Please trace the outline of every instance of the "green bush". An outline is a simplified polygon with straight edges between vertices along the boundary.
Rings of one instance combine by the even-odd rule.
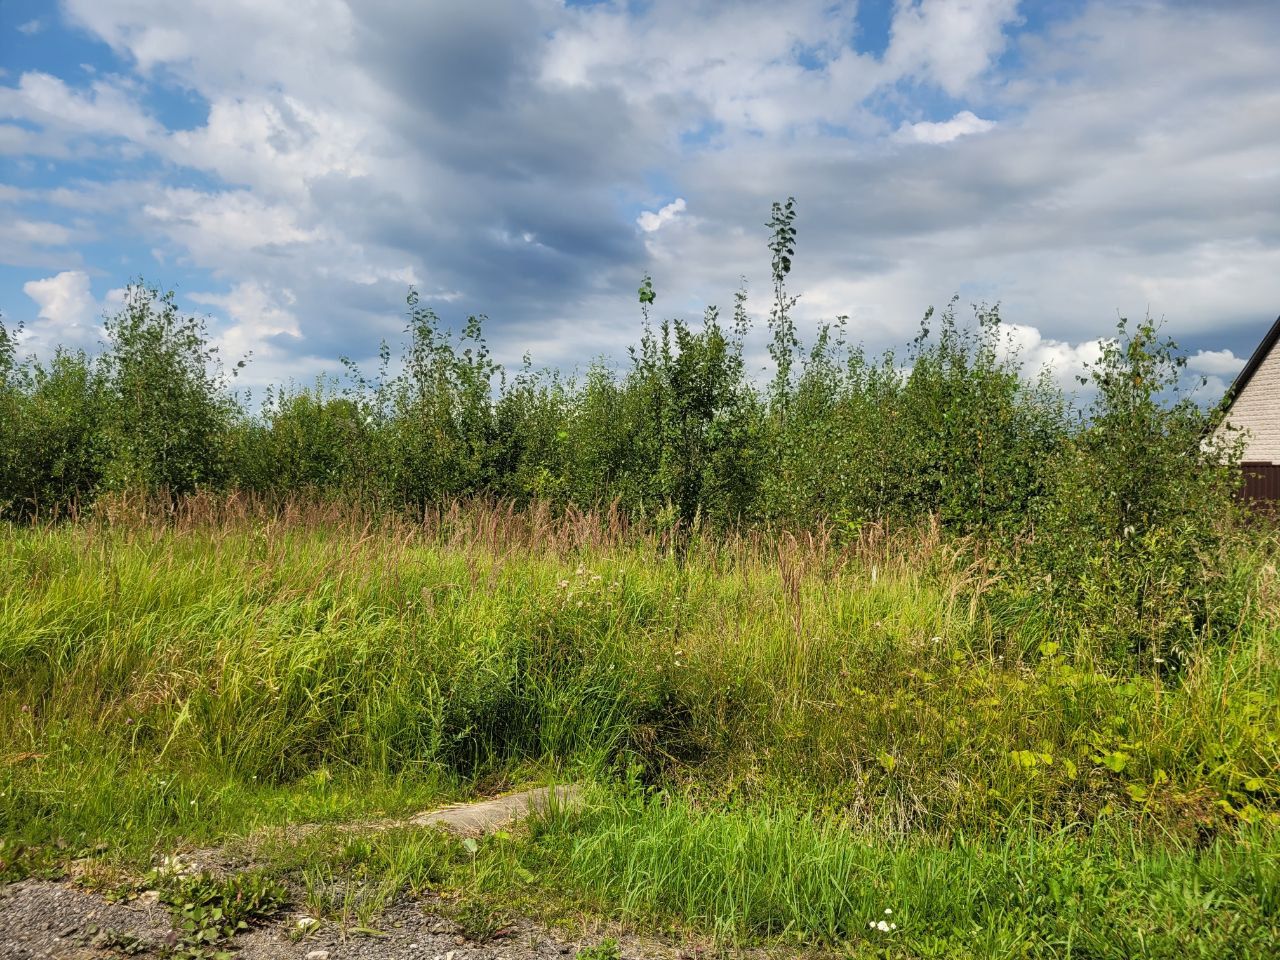
[[[63,514],[91,501],[100,486],[107,448],[104,424],[107,408],[103,379],[92,360],[81,352],[73,353],[58,350],[46,365],[34,360],[17,361],[15,339],[0,323],[0,516],[45,517]]]
[[[230,427],[236,410],[216,365],[216,348],[209,345],[202,320],[181,314],[171,293],[138,284],[129,287],[121,310],[105,321],[109,347],[99,362],[108,397],[103,440],[109,454],[104,470],[104,482],[114,489],[137,488],[180,495],[224,482],[229,476]]]
[[[234,467],[236,483],[250,490],[276,493],[345,490],[357,495],[374,488],[376,478],[370,472],[370,460],[374,447],[370,416],[356,399],[338,394],[325,378],[320,378],[313,388],[271,390],[267,394],[258,419],[242,419],[235,427]]]
[[[1168,674],[1181,670],[1202,641],[1233,635],[1244,618],[1247,589],[1225,557],[1237,532],[1233,523],[1240,451],[1238,442],[1211,439],[1217,412],[1204,410],[1179,390],[1184,359],[1149,319],[1130,331],[1125,320],[1083,380],[1097,392],[1086,416],[1060,447],[1049,466],[1046,488],[1033,504],[1026,543],[1011,554],[1013,578],[1042,615],[1094,656]]]

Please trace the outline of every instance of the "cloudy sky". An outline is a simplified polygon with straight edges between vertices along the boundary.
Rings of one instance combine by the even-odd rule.
[[[1135,0],[899,0],[753,2],[497,0],[0,0],[0,308],[7,323],[24,322],[29,350],[97,342],[100,318],[134,276],[176,289],[183,306],[207,316],[225,355],[254,354],[250,382],[309,377],[400,337],[404,293],[412,283],[449,323],[484,312],[499,357],[571,368],[603,353],[618,357],[639,332],[635,287],[651,272],[661,315],[697,316],[706,302],[727,306],[744,275],[759,313],[767,313],[769,202],[794,193],[799,207],[799,253],[793,279],[804,325],[846,313],[854,336],[874,350],[907,342],[930,303],[999,301],[1032,365],[1055,360],[1063,377],[1125,316],[1158,315],[1220,390],[1280,309],[1280,3]]]

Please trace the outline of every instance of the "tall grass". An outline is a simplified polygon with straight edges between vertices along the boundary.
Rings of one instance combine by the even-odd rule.
[[[999,834],[962,834],[942,842],[931,836],[912,835],[891,839],[848,820],[812,817],[781,801],[774,805],[712,812],[695,808],[684,800],[633,796],[616,798],[585,815],[553,818],[527,847],[491,851],[489,883],[504,889],[514,870],[538,868],[547,886],[565,888],[632,918],[659,918],[712,931],[729,942],[764,938],[848,945],[856,954],[965,957],[1088,957],[1263,956],[1280,946],[1280,849],[1274,833],[1252,831],[1202,847],[1145,844],[1124,824],[1103,821],[1092,830],[1035,831],[1016,821]]]
[[[763,796],[779,789],[896,829],[984,829],[1016,809],[1062,825],[1118,807],[1180,833],[1262,814],[1280,794],[1280,687],[1273,633],[1262,615],[1241,626],[1230,646],[1204,653],[1178,680],[1116,672],[1080,643],[1072,657],[1042,622],[1006,618],[1003,595],[970,557],[926,529],[864,536],[856,545],[757,536],[695,544],[679,561],[655,534],[629,533],[594,516],[557,521],[485,508],[443,511],[421,523],[338,515],[227,520],[226,507],[184,520],[9,529],[0,543],[0,662],[9,680],[0,696],[0,716],[12,751],[41,758],[9,766],[10,777],[44,770],[61,751],[108,749],[144,761],[264,783],[292,783],[322,768],[394,776],[426,770],[468,779],[524,762],[591,772],[642,764],[647,777],[691,782],[709,795]]]
[[[605,785],[584,814],[553,817],[527,841],[492,841],[476,860],[410,839],[378,841],[363,854],[382,893],[427,881],[584,904],[620,916],[662,918],[731,939],[786,938],[959,955],[1118,955],[1166,956],[1193,943],[1274,943],[1280,754],[1280,674],[1267,541],[1236,557],[1257,594],[1249,619],[1193,657],[1177,676],[1118,668],[1085,634],[1070,639],[1016,609],[976,543],[957,542],[936,526],[864,527],[857,539],[761,534],[683,539],[610,513],[562,515],[478,504],[430,509],[413,519],[315,501],[260,502],[244,498],[113,502],[78,524],[8,527],[0,538],[0,862],[12,874],[33,856],[104,856],[136,864],[179,845],[214,842],[295,821],[373,818],[523,781],[582,779]],[[899,931],[865,929],[892,907]],[[333,858],[310,861],[317,876],[347,869]],[[1169,915],[1168,935],[1156,932],[1143,910]],[[1141,950],[1126,930],[1153,936]]]

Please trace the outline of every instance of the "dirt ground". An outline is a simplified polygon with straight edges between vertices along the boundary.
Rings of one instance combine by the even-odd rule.
[[[562,960],[603,939],[603,935],[575,942],[528,921],[513,920],[485,944],[468,940],[454,922],[441,913],[439,900],[402,898],[390,904],[376,922],[376,932],[353,932],[336,923],[315,920],[295,910],[285,910],[271,922],[237,935],[230,946],[237,960],[488,960]],[[108,958],[166,956],[177,941],[172,916],[154,890],[130,900],[118,901],[68,882],[30,879],[0,887],[0,960],[104,960]],[[402,821],[383,821],[355,826],[370,830],[409,826],[447,830],[460,836],[473,836],[506,826],[549,803],[575,803],[579,792],[571,786],[533,790],[481,802],[430,811]],[[621,937],[619,945],[623,959],[670,960],[693,957],[691,953],[663,942]],[[224,873],[238,868],[237,859],[220,849],[198,851],[183,858],[189,868]]]
[[[498,937],[482,945],[465,939],[453,922],[436,912],[431,899],[395,901],[377,921],[378,935],[345,931],[337,924],[325,922],[308,924],[298,913],[287,911],[271,923],[240,935],[233,940],[234,956],[242,960],[401,960],[559,960],[573,956],[590,942],[572,942],[525,920],[511,922]],[[126,957],[161,957],[175,940],[169,912],[151,894],[128,902],[109,902],[105,897],[62,882],[26,880],[0,889],[0,958],[18,960],[47,957],[56,960],[101,960]],[[672,946],[623,938],[621,956],[674,960],[686,955]]]

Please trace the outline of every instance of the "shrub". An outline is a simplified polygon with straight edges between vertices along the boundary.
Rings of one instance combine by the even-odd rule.
[[[18,361],[15,337],[0,322],[0,516],[43,517],[62,513],[92,499],[100,484],[105,442],[103,427],[105,400],[102,378],[90,359],[84,353],[58,350],[47,365],[34,360]]]
[[[346,490],[355,494],[372,489],[375,479],[369,471],[373,445],[371,418],[355,398],[338,395],[328,381],[321,377],[312,388],[272,390],[266,397],[259,417],[237,424],[236,481],[247,489],[280,493],[302,490],[319,491]]]
[[[382,487],[394,501],[418,506],[462,496],[491,492],[494,431],[491,382],[500,369],[490,356],[482,331],[483,317],[469,317],[456,349],[441,329],[436,312],[420,304],[416,291],[411,290],[407,298],[409,339],[402,371],[389,379],[386,374],[389,355],[384,351],[383,368],[376,383],[370,385],[361,380],[362,402],[368,406],[379,429],[379,443],[376,451]]]
[[[1085,641],[1090,651],[1110,660],[1172,673],[1181,669],[1201,641],[1229,635],[1240,623],[1245,592],[1222,555],[1231,547],[1240,444],[1209,439],[1216,418],[1179,389],[1184,361],[1173,341],[1160,336],[1158,325],[1147,319],[1130,331],[1125,320],[1082,381],[1097,391],[1087,414],[1051,462],[1046,491],[1036,499],[1028,542],[1018,554],[1017,578],[1023,589],[1035,594],[1041,614]]]
[[[109,348],[100,361],[108,396],[104,443],[111,453],[103,474],[107,484],[115,489],[134,487],[179,495],[224,481],[228,474],[229,431],[235,409],[216,364],[216,348],[210,346],[201,319],[181,314],[172,295],[137,283],[127,290],[122,308],[105,322]]]

